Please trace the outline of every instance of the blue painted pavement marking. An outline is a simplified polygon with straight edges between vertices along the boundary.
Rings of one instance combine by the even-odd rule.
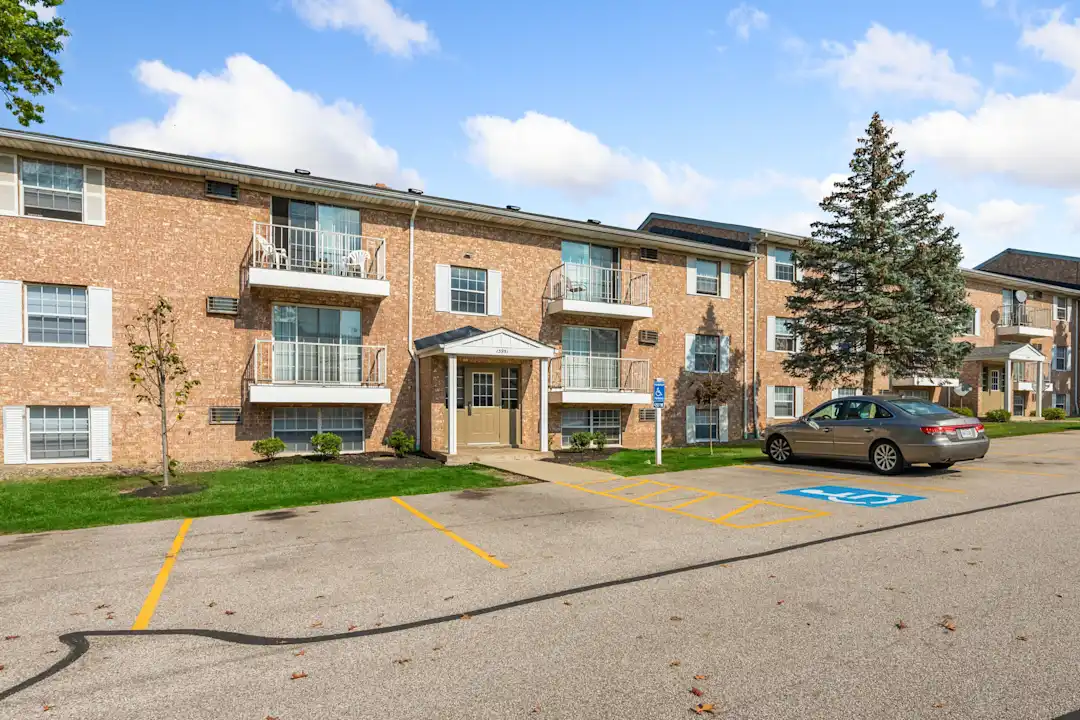
[[[841,486],[818,486],[816,487],[804,488],[782,491],[778,494],[792,495],[811,498],[832,502],[867,507],[880,507],[926,499],[925,497],[867,490]]]

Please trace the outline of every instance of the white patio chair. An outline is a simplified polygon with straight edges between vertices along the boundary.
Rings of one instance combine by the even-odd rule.
[[[276,248],[260,234],[256,233],[255,237],[259,255],[256,259],[257,264],[274,268],[283,267],[288,270],[289,262],[287,250]]]
[[[370,262],[370,253],[366,250],[358,249],[348,253],[345,263],[346,275],[357,275],[360,277],[366,277],[367,269]]]

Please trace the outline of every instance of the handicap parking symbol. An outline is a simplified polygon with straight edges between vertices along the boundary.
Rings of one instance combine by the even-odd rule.
[[[841,486],[820,486],[807,488],[799,488],[780,492],[780,494],[800,496],[844,504],[866,507],[880,507],[926,499],[925,497],[873,491]]]

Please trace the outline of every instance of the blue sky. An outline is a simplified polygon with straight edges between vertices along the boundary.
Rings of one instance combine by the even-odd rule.
[[[44,132],[228,159],[398,187],[421,186],[433,194],[633,227],[651,210],[806,233],[822,194],[846,167],[855,139],[878,109],[909,153],[915,190],[939,189],[939,207],[960,231],[969,266],[1008,246],[1080,254],[1080,7],[1044,5],[1017,0],[907,0],[903,3],[679,0],[549,0],[544,3],[413,0],[245,0],[148,3],[143,0],[68,0],[60,10],[72,34],[63,55],[64,85],[46,104]]]

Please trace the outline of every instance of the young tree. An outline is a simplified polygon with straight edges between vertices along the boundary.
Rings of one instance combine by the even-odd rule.
[[[707,406],[712,413],[718,405],[725,404],[737,395],[739,387],[734,371],[728,370],[723,372],[711,371],[697,377],[694,389],[695,403],[699,406]],[[713,455],[713,440],[710,435],[709,442],[710,455]],[[729,369],[731,364],[729,360]]]
[[[189,372],[175,341],[176,320],[171,303],[165,297],[158,297],[148,310],[138,315],[132,323],[125,326],[132,363],[129,376],[136,394],[137,402],[149,404],[159,409],[161,442],[163,485],[168,488],[170,476],[170,460],[168,452],[168,433],[174,423],[183,418],[191,391],[200,384],[200,380],[188,378]]]
[[[62,71],[56,57],[63,48],[63,39],[71,35],[64,26],[63,19],[55,16],[55,10],[64,0],[0,0],[0,89],[6,98],[5,105],[20,124],[27,127],[33,122],[43,122],[44,105],[34,103],[31,99],[54,91],[61,82]]]
[[[903,169],[904,153],[891,138],[892,132],[875,113],[850,162],[850,177],[834,185],[834,191],[819,204],[830,219],[813,223],[812,237],[799,248],[796,259],[804,273],[795,281],[795,293],[786,300],[794,331],[800,339],[800,349],[784,361],[785,370],[794,376],[808,378],[811,389],[839,381],[858,381],[864,394],[873,394],[875,376],[881,371],[900,376],[955,376],[971,345],[952,342],[955,336],[962,335],[974,312],[965,302],[965,285],[959,266],[962,255],[956,232],[933,207],[937,192],[916,195],[905,188],[912,173]]]

